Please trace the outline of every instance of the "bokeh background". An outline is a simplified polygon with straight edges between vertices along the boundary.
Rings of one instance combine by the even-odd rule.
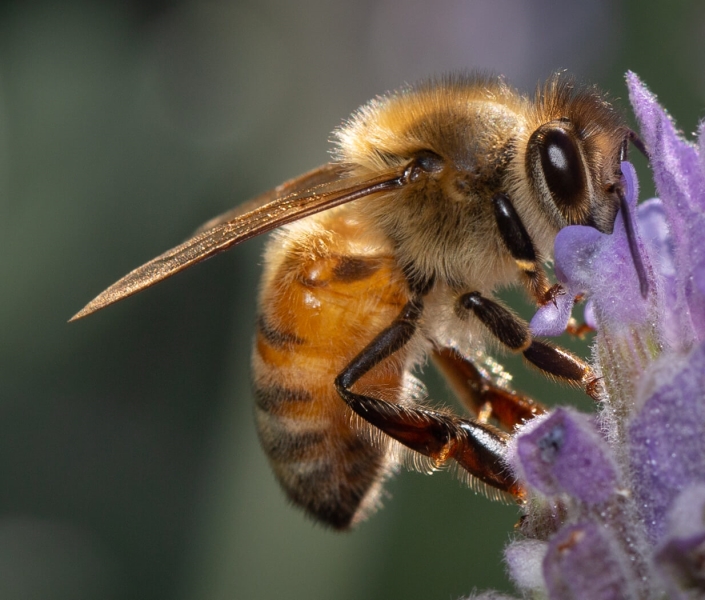
[[[390,484],[386,508],[352,534],[338,535],[314,525],[284,501],[258,445],[251,412],[248,366],[262,240],[256,240],[84,321],[68,325],[65,320],[116,278],[187,237],[199,224],[255,194],[326,161],[329,134],[354,108],[380,92],[444,71],[479,68],[499,72],[527,91],[559,67],[606,88],[627,112],[623,73],[632,68],[648,82],[686,131],[693,131],[705,105],[705,4],[697,1],[422,0],[254,1],[217,0],[68,2],[2,2],[0,8],[0,598],[75,599],[447,599],[490,587],[510,591],[501,563],[501,551],[517,519],[517,510],[474,495],[445,472],[429,477],[405,471]],[[510,360],[517,386],[548,402],[586,402]],[[448,393],[429,371],[434,396],[443,400]]]

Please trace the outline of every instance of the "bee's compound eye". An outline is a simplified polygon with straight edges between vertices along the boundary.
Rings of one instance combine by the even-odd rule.
[[[539,151],[542,169],[546,183],[556,203],[569,207],[578,203],[584,198],[586,185],[582,159],[571,133],[561,128],[555,127],[543,132],[539,145]]]

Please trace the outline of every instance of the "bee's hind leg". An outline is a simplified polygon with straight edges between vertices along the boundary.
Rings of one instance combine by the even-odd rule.
[[[353,386],[366,373],[406,345],[416,332],[418,320],[423,310],[423,303],[420,298],[407,303],[397,318],[371,341],[345,368],[335,380],[337,391],[354,412],[374,426],[409,448],[431,458],[439,465],[452,458],[469,473],[488,485],[519,498],[523,496],[523,491],[506,467],[505,458],[507,444],[510,436],[491,425],[416,406],[405,406],[352,391]]]

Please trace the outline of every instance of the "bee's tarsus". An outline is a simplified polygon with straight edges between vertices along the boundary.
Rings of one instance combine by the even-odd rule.
[[[526,360],[546,373],[555,377],[574,384],[579,384],[587,386],[594,377],[591,367],[586,363],[566,350],[552,345],[545,341],[533,339],[531,344],[523,353]]]

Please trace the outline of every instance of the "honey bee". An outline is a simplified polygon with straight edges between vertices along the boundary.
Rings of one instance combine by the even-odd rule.
[[[590,367],[577,356],[532,336],[527,324],[494,296],[497,290],[519,283],[538,306],[550,302],[564,290],[550,283],[543,264],[551,258],[555,234],[566,225],[583,224],[610,234],[620,206],[625,206],[620,167],[630,142],[643,146],[602,94],[558,73],[537,89],[533,98],[520,94],[499,77],[451,76],[382,96],[361,107],[335,134],[334,161],[292,180],[205,224],[191,239],[129,273],[94,299],[71,320],[79,319],[246,240],[277,228],[266,247],[252,362],[256,418],[260,440],[281,485],[291,500],[318,521],[338,529],[350,528],[378,507],[383,483],[403,458],[430,470],[453,462],[475,482],[521,501],[525,493],[505,465],[506,448],[515,426],[545,411],[541,404],[512,390],[491,375],[485,345],[522,354],[529,363],[550,376],[580,386],[597,399],[600,388]],[[462,418],[430,404],[413,372],[429,355],[474,417]]]

